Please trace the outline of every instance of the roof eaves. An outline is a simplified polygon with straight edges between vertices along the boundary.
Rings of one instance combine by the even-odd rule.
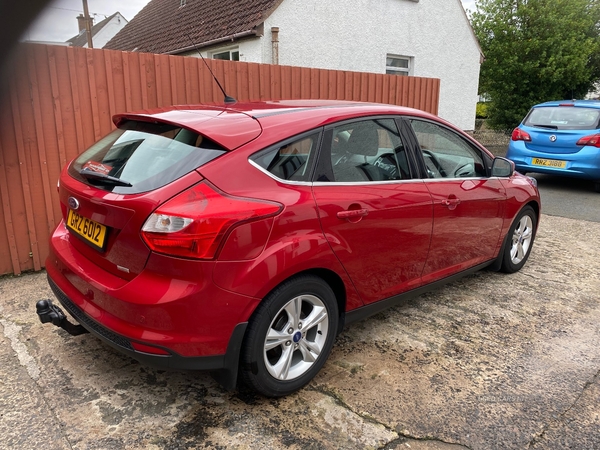
[[[94,36],[100,31],[118,14],[120,15],[120,12],[116,12],[102,20],[92,27],[92,36]]]
[[[245,37],[252,36],[259,36],[256,29],[246,31],[223,37],[203,42],[196,45],[195,44],[166,52],[164,53],[172,55],[207,47],[224,42],[230,41],[234,41]]]
[[[479,41],[470,20],[468,15],[463,5],[461,0],[458,0],[462,9],[464,15],[466,19],[471,33],[473,37],[480,54],[480,62],[481,64],[485,60],[485,56],[482,49]]]
[[[284,0],[276,0],[269,9],[262,12],[262,21],[264,22],[270,15],[274,13],[274,12],[281,4]]]

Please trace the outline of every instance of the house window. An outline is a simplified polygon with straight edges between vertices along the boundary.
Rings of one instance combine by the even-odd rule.
[[[386,58],[386,74],[406,76],[410,75],[411,69],[411,59],[413,58],[402,56],[397,56],[388,54]]]
[[[239,61],[239,48],[232,48],[234,49],[222,50],[212,53],[212,59],[228,60],[235,61]]]

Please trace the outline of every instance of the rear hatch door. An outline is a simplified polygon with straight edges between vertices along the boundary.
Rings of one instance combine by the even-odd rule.
[[[529,150],[554,154],[561,154],[577,153],[582,147],[575,144],[583,137],[597,133],[600,126],[600,109],[588,107],[579,106],[572,102],[562,103],[536,107],[531,110],[523,122],[522,128],[531,136],[531,142],[526,141],[525,145]]]
[[[531,137],[531,141],[524,143],[529,150],[553,154],[564,154],[577,153],[582,147],[576,145],[577,141],[590,133],[589,132],[573,130],[559,130],[543,129],[531,127],[523,127]]]
[[[176,122],[191,122],[190,114],[178,111],[177,115],[185,117],[164,117],[129,115],[117,116],[115,121],[120,127],[95,144],[71,163],[61,176],[60,195],[62,211],[71,245],[87,258],[108,272],[130,280],[142,271],[151,252],[141,238],[140,230],[148,217],[160,204],[202,180],[202,176],[195,170],[210,161],[226,154],[230,149],[222,145],[238,146],[260,135],[260,127],[256,121],[244,114],[228,112],[235,130],[230,137],[224,137],[225,125],[222,115],[203,115],[194,124],[195,129],[176,124]]]

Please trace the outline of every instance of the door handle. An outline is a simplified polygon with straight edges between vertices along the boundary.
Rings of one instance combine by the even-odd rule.
[[[446,206],[451,210],[455,209],[457,205],[461,203],[460,199],[459,199],[454,196],[453,196],[446,199],[442,200],[442,205]]]
[[[337,217],[340,219],[345,219],[361,217],[368,215],[368,210],[366,209],[359,209],[357,210],[347,210],[341,211],[337,213]]]

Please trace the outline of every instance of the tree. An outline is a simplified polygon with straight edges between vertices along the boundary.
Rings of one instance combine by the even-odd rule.
[[[481,67],[480,92],[488,95],[492,99],[489,108],[489,122],[492,127],[498,129],[510,129],[518,125],[531,106],[544,101],[579,98],[585,96],[600,79],[600,0],[477,0],[477,9],[471,17],[473,27],[480,42],[485,59]]]

